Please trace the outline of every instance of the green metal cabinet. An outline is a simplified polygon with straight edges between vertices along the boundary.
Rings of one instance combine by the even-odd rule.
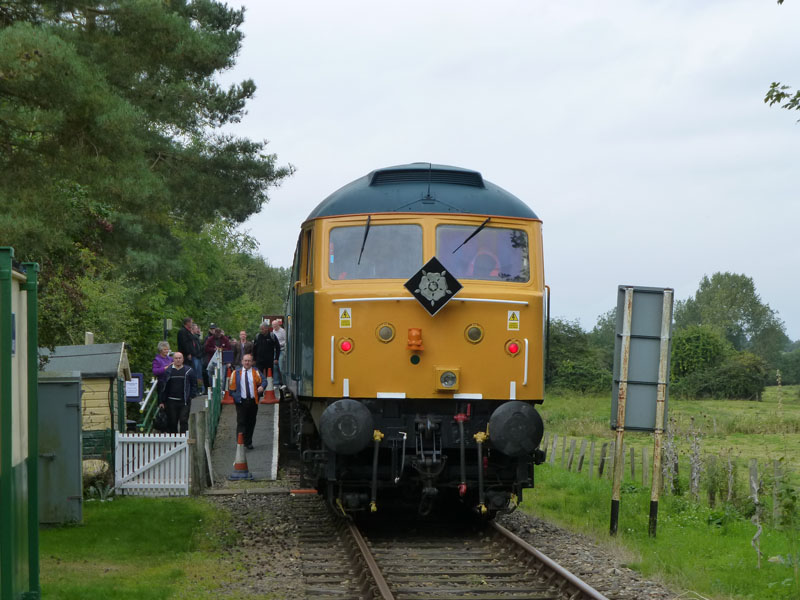
[[[81,376],[79,372],[69,372],[61,373],[50,372],[39,375],[39,523],[49,523],[82,522],[82,497]]]

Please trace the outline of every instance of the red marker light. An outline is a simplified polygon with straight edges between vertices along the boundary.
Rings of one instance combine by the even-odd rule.
[[[348,340],[343,340],[340,345],[342,351],[347,352],[349,352],[352,348],[352,344],[353,343]]]
[[[508,351],[512,354],[517,354],[519,351],[519,345],[516,343],[510,343],[508,346]]]

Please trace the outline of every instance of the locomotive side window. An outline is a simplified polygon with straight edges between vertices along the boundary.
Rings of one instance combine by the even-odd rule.
[[[330,231],[328,261],[330,278],[336,280],[373,279],[385,278],[392,279],[407,279],[417,271],[423,264],[422,226],[412,224],[394,225],[371,225],[367,231],[365,225],[336,227]]]
[[[308,284],[312,283],[313,279],[313,243],[312,230],[308,230],[304,233],[305,257],[305,283]]]
[[[530,278],[530,265],[527,233],[521,230],[495,227],[485,227],[461,247],[457,248],[476,230],[475,226],[443,225],[436,228],[437,257],[457,279],[473,279],[489,281],[528,282]]]
[[[301,251],[301,235],[298,239],[293,261],[291,277],[291,281],[294,282],[299,280],[300,271]]]

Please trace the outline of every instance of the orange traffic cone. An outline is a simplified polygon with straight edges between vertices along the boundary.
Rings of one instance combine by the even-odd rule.
[[[233,463],[234,471],[229,476],[229,480],[253,479],[253,475],[249,472],[245,454],[243,437],[243,433],[238,433],[237,442],[236,456],[234,464]]]
[[[223,397],[221,401],[222,404],[234,404],[234,400],[228,389],[230,380],[231,372],[232,372],[229,366],[226,373],[226,382],[225,391]]]
[[[264,388],[263,396],[261,400],[261,404],[275,404],[279,402],[275,395],[273,382],[272,369],[267,369],[267,384],[265,390]]]

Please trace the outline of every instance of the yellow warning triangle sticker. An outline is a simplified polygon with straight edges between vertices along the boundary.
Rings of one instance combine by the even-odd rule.
[[[518,319],[517,314],[512,312],[510,315],[508,320],[511,321],[517,321]]]
[[[346,309],[341,313],[340,318],[345,319],[349,319],[350,317]]]

